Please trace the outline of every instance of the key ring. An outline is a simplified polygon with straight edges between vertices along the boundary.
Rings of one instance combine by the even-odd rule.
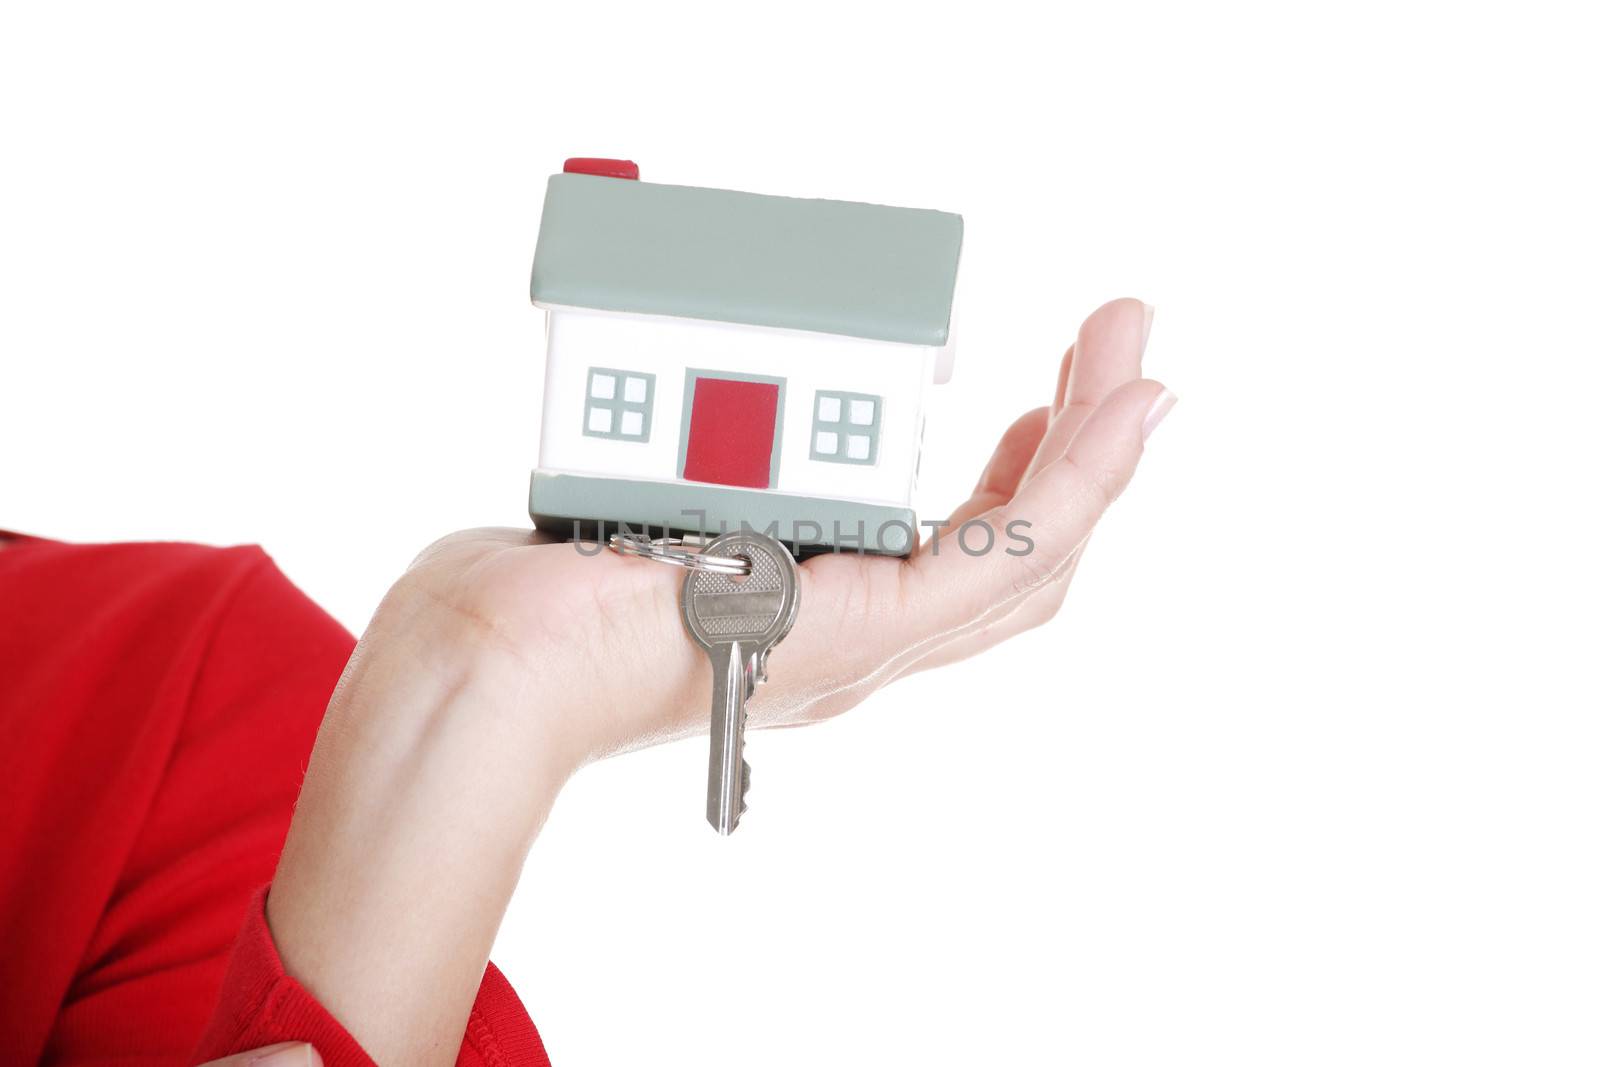
[[[617,554],[647,559],[694,571],[739,576],[748,575],[751,571],[751,562],[741,557],[714,556],[686,547],[689,543],[686,539],[677,537],[664,537],[647,540],[641,537],[631,536],[618,532],[609,536],[608,547]]]

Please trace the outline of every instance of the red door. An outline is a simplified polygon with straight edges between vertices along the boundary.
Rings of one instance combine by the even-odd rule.
[[[755,382],[701,376],[692,380],[691,413],[682,476],[689,480],[761,489],[769,487],[781,386],[775,382]]]

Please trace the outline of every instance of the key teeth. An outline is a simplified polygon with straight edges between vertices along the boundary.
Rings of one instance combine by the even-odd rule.
[[[751,769],[747,761],[742,759],[741,766],[740,811],[741,816],[747,811],[747,804],[746,800],[750,785]]]

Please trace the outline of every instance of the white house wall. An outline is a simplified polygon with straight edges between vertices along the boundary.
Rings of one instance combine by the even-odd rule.
[[[547,327],[548,353],[539,465],[542,469],[665,480],[678,478],[686,369],[785,378],[780,415],[781,452],[777,481],[769,488],[788,493],[900,504],[909,503],[914,485],[924,393],[932,379],[936,350],[928,347],[695,320],[551,307]],[[883,398],[877,462],[872,466],[810,460],[814,395],[819,390],[875,394]],[[588,373],[591,366],[655,374],[651,431],[647,442],[617,440],[586,435],[583,426]]]

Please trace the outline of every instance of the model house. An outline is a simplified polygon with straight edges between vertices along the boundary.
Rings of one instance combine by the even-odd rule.
[[[530,510],[538,527],[566,536],[629,527],[712,533],[746,524],[800,547],[825,545],[904,555],[916,540],[912,503],[928,386],[948,379],[952,368],[950,320],[962,231],[961,217],[937,211],[644,183],[630,162],[576,159],[548,182],[532,277],[532,300],[547,313],[547,357],[539,462],[531,483]]]

